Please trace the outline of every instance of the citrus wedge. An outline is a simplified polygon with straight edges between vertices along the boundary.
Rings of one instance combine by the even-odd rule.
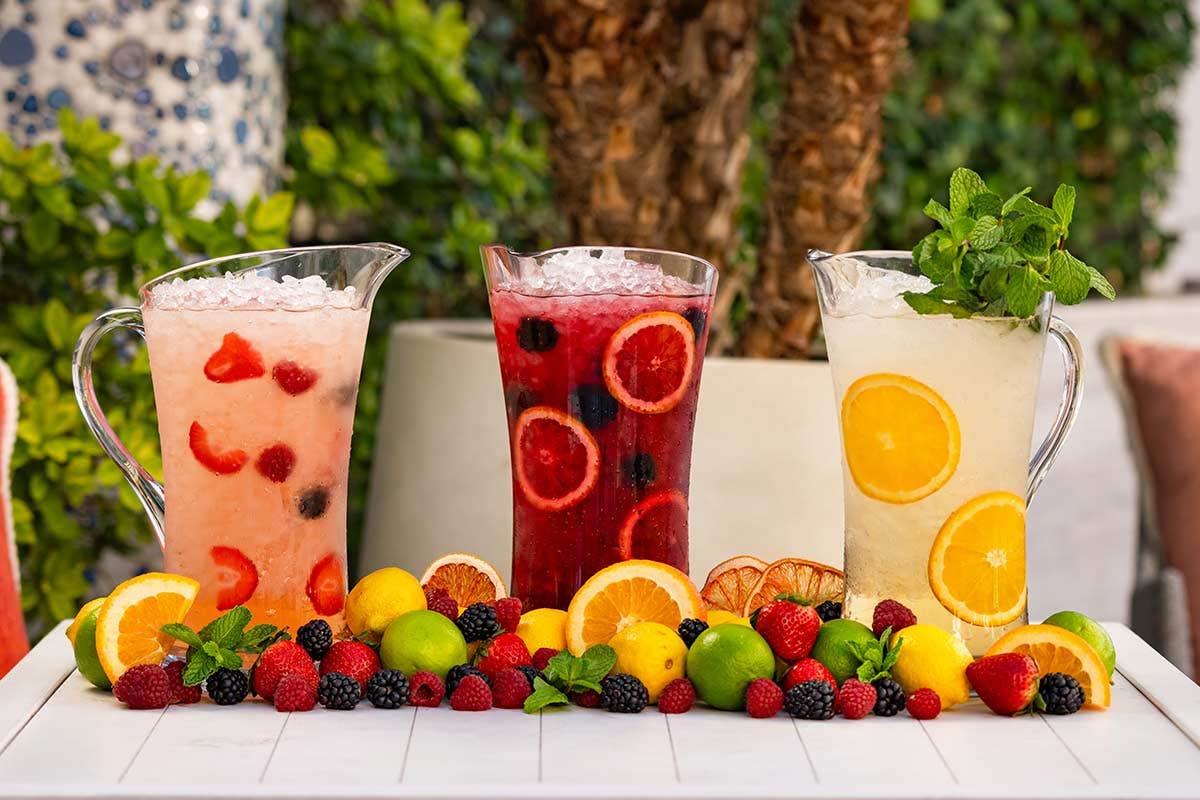
[[[728,611],[740,617],[752,590],[769,564],[755,556],[739,555],[719,563],[708,573],[701,595],[708,609]]]
[[[961,452],[960,429],[954,412],[938,393],[928,386],[907,376],[888,373],[878,373],[859,378],[848,388],[842,401],[841,418],[846,463],[857,487],[867,496],[890,503],[902,504],[915,502],[935,492],[947,482],[956,470]]]
[[[497,571],[490,563],[479,557],[468,553],[452,553],[441,557],[428,566],[420,581],[424,589],[441,588],[448,592],[462,609],[476,602],[489,603],[509,595],[504,582]]]
[[[622,325],[610,338],[603,357],[603,376],[609,392],[625,407],[642,414],[659,414],[672,410],[680,402],[691,382],[695,360],[695,331],[686,318],[673,312],[659,311],[640,315]]]
[[[688,520],[688,501],[681,491],[671,489],[647,497],[631,509],[624,522],[618,538],[620,557],[627,560],[635,557],[686,564]]]
[[[106,598],[102,596],[91,600],[85,603],[80,609],[72,622],[66,630],[65,633],[70,642],[74,644],[79,629],[83,622],[90,614],[95,609],[102,605]]]
[[[181,575],[152,572],[137,576],[117,586],[109,595],[100,608],[96,623],[96,651],[105,673],[114,684],[130,667],[142,664],[161,663],[175,639],[160,630],[164,624],[182,622],[195,599],[200,586],[197,581]]]
[[[537,406],[524,411],[517,420],[513,433],[514,465],[518,484],[526,500],[541,511],[556,511],[572,506],[590,493],[598,481],[600,454],[595,438],[582,423],[559,410],[545,406]]]
[[[1053,625],[1037,624],[1017,627],[1005,634],[990,647],[986,656],[1014,652],[1026,654],[1033,658],[1041,676],[1055,672],[1069,675],[1078,681],[1084,693],[1085,707],[1096,709],[1108,708],[1111,701],[1110,682],[1107,670],[1099,655],[1088,643],[1076,634]]]
[[[972,499],[953,512],[942,526],[933,543],[928,565],[928,578],[932,591],[945,608],[957,617],[974,625],[993,627],[1008,624],[1020,616],[1026,605],[1025,502],[1020,496],[1007,492],[989,492]]]
[[[592,645],[607,643],[616,633],[633,624],[646,621],[659,622],[674,630],[684,618],[706,619],[706,612],[698,591],[687,575],[668,565],[650,560],[634,559],[616,563],[599,571],[585,582],[574,596],[567,611],[565,631],[567,646],[572,653],[579,655]]]
[[[828,600],[841,600],[844,594],[844,574],[842,570],[817,562],[796,558],[784,558],[769,564],[749,594],[740,615],[748,617],[755,610],[782,593],[798,595],[814,606]]]

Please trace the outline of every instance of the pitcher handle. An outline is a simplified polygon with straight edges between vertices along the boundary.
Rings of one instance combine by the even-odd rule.
[[[1048,333],[1058,346],[1064,361],[1064,386],[1056,418],[1046,437],[1037,449],[1030,463],[1026,497],[1026,503],[1030,501],[1040,485],[1076,419],[1082,394],[1084,364],[1081,344],[1073,331],[1060,317],[1052,316],[1049,323]]]
[[[142,314],[138,308],[124,307],[104,312],[85,328],[78,341],[72,357],[72,377],[76,399],[85,421],[105,452],[118,466],[133,489],[150,519],[155,536],[161,548],[165,548],[164,522],[165,498],[163,485],[152,477],[121,442],[113,430],[100,406],[95,393],[92,372],[93,351],[101,338],[108,332],[125,327],[145,338]]]

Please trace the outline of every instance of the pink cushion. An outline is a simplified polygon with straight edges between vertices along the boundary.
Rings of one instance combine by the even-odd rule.
[[[17,388],[13,375],[4,361],[0,359],[0,677],[6,674],[28,651],[28,642],[21,607],[19,578],[10,493],[10,459],[15,440],[17,421]]]

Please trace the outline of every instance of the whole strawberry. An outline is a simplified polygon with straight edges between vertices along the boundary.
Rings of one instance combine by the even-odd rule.
[[[906,708],[912,717],[919,720],[930,720],[936,718],[941,713],[942,703],[940,697],[935,691],[929,688],[920,688],[908,696],[906,700]]]
[[[484,643],[479,649],[475,666],[490,677],[493,677],[502,670],[532,663],[528,648],[520,637],[513,633],[505,632]]]
[[[334,642],[320,664],[320,676],[335,672],[345,674],[357,680],[365,694],[367,683],[371,676],[381,668],[381,661],[373,649],[360,641],[352,640]]]
[[[1033,701],[1038,691],[1039,677],[1037,665],[1029,655],[1018,653],[1005,653],[978,659],[966,667],[967,679],[980,698],[993,712],[1003,715],[1017,714],[1027,708]]]
[[[842,715],[845,719],[856,720],[865,717],[873,710],[877,699],[877,692],[873,685],[861,681],[856,678],[849,678],[842,685],[839,691],[838,698]]]
[[[264,650],[252,671],[252,684],[255,693],[269,701],[273,700],[274,692],[283,675],[292,674],[301,677],[316,691],[319,678],[315,665],[305,650],[298,644],[288,639],[276,643]]]
[[[167,672],[157,664],[144,664],[131,667],[117,680],[113,687],[113,695],[132,709],[164,709],[171,701],[172,692]]]
[[[522,603],[518,598],[506,597],[494,601],[492,605],[495,610],[498,624],[507,632],[515,633],[520,622],[522,611]]]
[[[746,710],[750,717],[757,718],[768,718],[774,716],[783,708],[784,692],[774,681],[764,678],[752,680],[747,689],[746,696]]]
[[[917,617],[911,610],[897,601],[890,599],[885,599],[877,604],[873,613],[872,632],[876,638],[880,637],[886,629],[896,632],[917,623]]]
[[[761,608],[755,621],[755,629],[766,640],[777,657],[788,662],[796,661],[807,657],[811,651],[822,621],[814,608],[783,600],[775,600],[768,603]]]
[[[183,682],[183,673],[185,669],[185,661],[172,661],[164,668],[167,674],[171,693],[170,704],[190,704],[199,702],[201,698],[201,685],[185,686]]]
[[[491,690],[481,677],[468,674],[459,684],[451,696],[450,702],[452,710],[459,711],[486,711],[492,707],[493,699]]]
[[[493,703],[497,708],[512,709],[522,708],[526,699],[531,693],[530,683],[523,673],[513,667],[499,671],[492,680],[492,687]]]
[[[669,682],[660,693],[657,704],[660,712],[667,714],[681,714],[690,711],[696,699],[695,689],[691,681],[685,678],[678,678]]]
[[[282,712],[303,712],[312,710],[316,704],[317,693],[304,678],[291,674],[287,674],[282,677],[275,689],[273,701],[276,710]]]
[[[785,693],[793,687],[811,680],[821,680],[826,682],[833,688],[835,703],[836,704],[838,692],[838,685],[831,672],[820,662],[812,658],[805,658],[794,664],[785,674],[782,685],[782,689]]]

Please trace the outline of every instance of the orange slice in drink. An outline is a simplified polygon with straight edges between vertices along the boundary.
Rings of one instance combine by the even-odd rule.
[[[1020,496],[1007,492],[989,492],[967,502],[949,516],[935,538],[928,563],[928,578],[932,591],[945,608],[960,619],[975,625],[994,627],[1008,624],[1020,616],[1026,605],[1025,502]]]
[[[860,378],[849,387],[842,401],[841,418],[845,458],[854,483],[867,496],[890,503],[902,504],[915,502],[935,492],[947,482],[956,470],[961,452],[961,434],[955,414],[939,394],[927,385],[906,376],[888,373],[877,373]]]
[[[681,544],[687,535],[688,513],[688,503],[682,492],[672,489],[649,496],[637,504],[629,513],[619,534],[619,552],[622,559],[631,559],[635,557],[666,560],[669,555],[681,549]],[[681,550],[686,554],[686,545]]]
[[[1107,670],[1094,648],[1078,635],[1053,625],[1037,624],[1020,626],[1006,633],[987,650],[986,656],[1014,652],[1029,655],[1036,662],[1040,676],[1055,672],[1069,675],[1078,681],[1084,693],[1086,707],[1096,709],[1107,708],[1111,702],[1110,682]]]
[[[740,615],[748,617],[754,611],[780,594],[798,595],[814,606],[828,600],[841,600],[844,594],[844,574],[842,570],[817,562],[796,558],[784,558],[769,564],[749,594]]]
[[[508,596],[506,587],[498,572],[490,563],[479,557],[468,553],[451,553],[436,560],[427,568],[420,581],[425,589],[439,588],[445,590],[462,609],[476,602],[489,603]]]
[[[657,414],[672,410],[681,400],[690,384],[696,357],[694,328],[684,317],[673,312],[659,311],[640,315],[622,325],[610,338],[603,357],[603,375],[608,390],[622,405],[638,413]]]
[[[635,559],[616,563],[599,571],[584,583],[573,598],[567,611],[565,633],[568,649],[577,656],[594,644],[606,644],[616,633],[637,622],[652,621],[661,623],[674,630],[684,618],[706,619],[706,612],[698,591],[687,575],[668,565],[654,561]]]
[[[572,506],[591,492],[599,477],[599,448],[593,436],[582,423],[559,410],[545,406],[536,406],[523,412],[517,420],[513,436],[515,470],[518,484],[529,503],[541,510],[556,511]]]
[[[175,640],[160,630],[163,625],[182,621],[196,598],[199,588],[197,581],[181,575],[152,572],[137,576],[121,584],[111,592],[100,608],[96,624],[96,649],[102,668],[114,684],[130,667],[142,664],[158,664],[164,659]]]
[[[741,616],[751,592],[769,563],[753,556],[741,555],[726,560],[715,566],[708,575],[700,594],[708,610],[723,610]]]

